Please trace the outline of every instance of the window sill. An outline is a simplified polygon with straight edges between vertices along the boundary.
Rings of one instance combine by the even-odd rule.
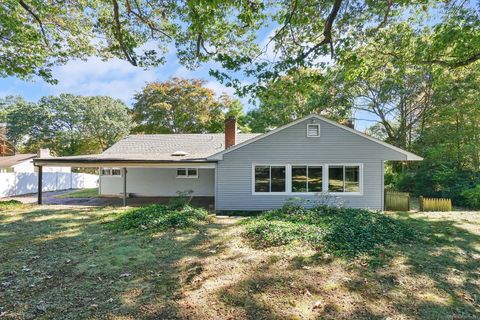
[[[321,192],[252,192],[252,195],[276,195],[297,196],[316,196],[318,195],[319,197],[324,196],[361,196],[365,195],[361,192],[339,192],[322,194]]]

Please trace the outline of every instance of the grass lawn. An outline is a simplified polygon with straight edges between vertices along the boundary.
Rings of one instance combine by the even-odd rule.
[[[57,198],[94,198],[101,197],[98,192],[98,188],[91,188],[89,189],[84,189],[76,190],[71,192],[65,193],[55,196]]]
[[[480,212],[470,212],[410,214],[400,213],[395,215],[396,219],[408,220],[412,227],[427,231],[427,236],[408,245],[394,247],[385,256],[377,257],[382,263],[372,267],[363,256],[354,259],[338,258],[295,244],[265,249],[253,249],[241,236],[246,226],[234,218],[215,218],[198,230],[189,233],[179,230],[162,233],[113,231],[109,226],[113,211],[124,209],[54,206],[17,206],[0,210],[0,319],[7,319],[77,319],[82,318],[97,319],[380,319],[480,319]]]

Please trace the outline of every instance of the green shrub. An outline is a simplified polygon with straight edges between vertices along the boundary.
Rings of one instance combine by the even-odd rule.
[[[416,233],[407,223],[382,214],[378,212],[360,209],[342,208],[321,206],[310,209],[305,209],[302,213],[297,207],[293,213],[286,208],[264,212],[258,216],[245,221],[246,227],[243,236],[251,242],[253,246],[258,248],[284,245],[299,241],[309,245],[314,248],[342,256],[356,256],[363,253],[367,253],[391,244],[405,242],[415,239]]]
[[[177,196],[175,197],[171,197],[169,201],[169,206],[173,208],[181,208],[185,206],[190,204],[193,198],[193,195],[194,191],[192,190],[185,190],[183,191],[176,191]]]
[[[114,229],[126,230],[137,229],[141,230],[164,231],[171,229],[191,229],[196,227],[208,219],[208,212],[202,208],[195,208],[187,205],[179,208],[172,208],[171,206],[163,205],[150,205],[143,207],[130,209],[120,214],[117,219],[114,220],[113,225]]]
[[[464,197],[465,201],[465,202],[469,207],[474,208],[480,208],[480,184],[478,184],[473,188],[465,190],[461,193],[462,197]]]
[[[279,221],[272,221],[258,220],[249,224],[246,229],[244,236],[252,241],[253,246],[257,248],[261,248],[285,245],[297,241],[312,241],[311,236],[313,235],[322,233],[322,229],[318,227],[305,224],[296,224],[291,222]]]
[[[0,201],[0,210],[5,209],[11,208],[14,207],[18,207],[24,204],[20,201],[12,199],[13,200],[10,200]]]

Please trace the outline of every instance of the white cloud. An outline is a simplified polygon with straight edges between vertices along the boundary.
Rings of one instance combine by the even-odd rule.
[[[258,58],[261,59],[274,60],[277,56],[279,53],[276,52],[275,45],[275,40],[273,40],[273,38],[277,32],[277,28],[273,28],[265,37],[260,43],[259,46],[261,50],[265,50],[261,56]]]
[[[186,78],[184,79],[192,78],[194,77],[194,73],[196,73],[192,70],[190,70],[184,66],[180,66],[172,73],[171,77]]]
[[[227,94],[231,96],[233,96],[235,92],[235,90],[234,89],[230,87],[226,87],[226,86],[216,81],[210,81],[206,83],[205,82],[205,87],[210,89],[212,90],[219,96],[223,94]]]
[[[58,67],[54,70],[54,77],[59,80],[58,85],[49,87],[52,94],[67,93],[82,95],[106,95],[129,102],[132,98],[135,92],[140,90],[147,82],[156,80],[157,78],[154,70],[145,70],[131,65],[127,62],[119,59],[112,59],[107,61],[103,61],[98,58],[91,58],[86,61],[81,61],[77,60],[68,62],[66,65]]]

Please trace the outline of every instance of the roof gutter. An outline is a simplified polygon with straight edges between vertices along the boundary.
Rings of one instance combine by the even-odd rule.
[[[34,164],[40,166],[53,166],[76,167],[186,167],[193,164],[197,167],[214,167],[215,161],[203,159],[181,160],[172,161],[170,160],[136,160],[114,159],[73,159],[51,158],[46,159],[34,159]]]

